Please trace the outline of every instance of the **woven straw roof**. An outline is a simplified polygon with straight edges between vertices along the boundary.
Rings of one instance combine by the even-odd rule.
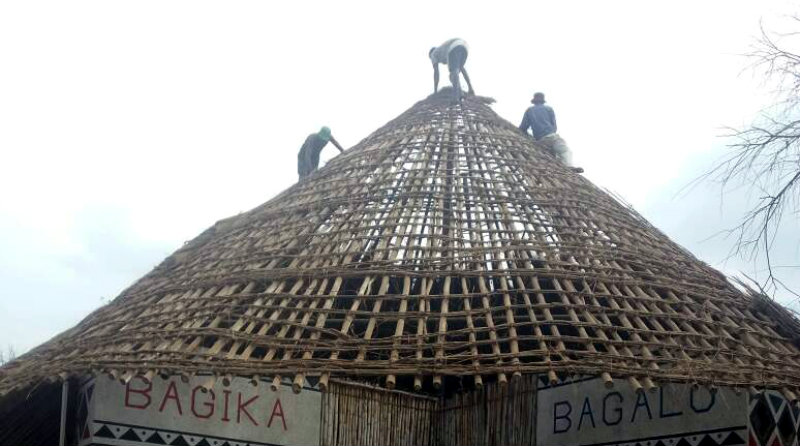
[[[58,374],[109,373],[124,380],[136,375],[211,373],[226,383],[230,376],[286,377],[299,385],[312,376],[324,386],[331,377],[371,376],[390,386],[437,387],[450,375],[480,386],[484,379],[504,381],[522,373],[575,373],[627,378],[634,387],[650,388],[662,380],[783,389],[791,395],[800,386],[800,351],[764,309],[711,268],[674,243],[630,209],[567,168],[491,110],[486,98],[468,97],[460,104],[452,104],[449,93],[438,93],[418,103],[305,180],[249,212],[219,222],[172,255],[110,303],[94,312],[78,325],[0,370],[0,393]]]

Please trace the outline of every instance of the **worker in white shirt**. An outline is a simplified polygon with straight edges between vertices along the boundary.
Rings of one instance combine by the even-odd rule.
[[[468,48],[465,40],[454,38],[448,40],[439,46],[431,48],[429,52],[429,56],[432,62],[434,71],[434,93],[438,92],[439,74],[438,64],[447,65],[449,70],[451,83],[455,92],[455,99],[460,101],[462,93],[459,74],[463,74],[468,86],[468,94],[475,94],[466,70],[464,66],[468,55]]]

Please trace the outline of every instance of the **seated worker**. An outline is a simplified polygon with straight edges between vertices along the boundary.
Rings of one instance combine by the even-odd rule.
[[[544,93],[536,92],[531,102],[535,105],[530,107],[525,111],[522,122],[518,128],[527,135],[529,127],[533,134],[533,138],[544,146],[557,158],[563,163],[577,173],[582,173],[583,169],[579,167],[572,167],[572,155],[570,150],[565,141],[558,135],[555,115],[553,108],[546,104]]]

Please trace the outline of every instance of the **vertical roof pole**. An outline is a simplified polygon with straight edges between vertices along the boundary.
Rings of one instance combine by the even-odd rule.
[[[61,404],[60,421],[60,425],[59,446],[65,446],[66,423],[67,405],[69,383],[67,379],[62,380]]]

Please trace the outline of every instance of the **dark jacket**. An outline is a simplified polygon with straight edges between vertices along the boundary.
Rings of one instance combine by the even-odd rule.
[[[519,127],[521,131],[526,133],[529,127],[532,131],[534,139],[538,140],[547,135],[557,132],[557,128],[555,116],[553,109],[549,106],[544,104],[535,104],[527,109],[524,114],[522,122]]]
[[[308,136],[305,141],[298,154],[298,175],[302,178],[317,170],[321,152],[327,143],[328,141],[321,138],[316,132]]]

